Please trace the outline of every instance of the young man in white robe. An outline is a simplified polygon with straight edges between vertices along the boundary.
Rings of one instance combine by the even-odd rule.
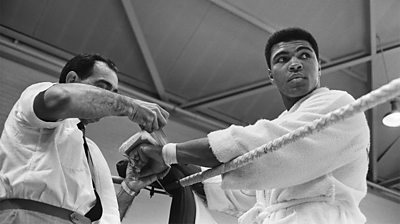
[[[366,219],[359,208],[359,203],[365,196],[367,191],[366,178],[368,167],[369,128],[364,114],[360,113],[310,136],[306,137],[263,156],[248,165],[222,175],[222,179],[213,178],[203,182],[209,208],[229,213],[238,217],[240,223],[278,223],[331,224],[365,223]],[[334,110],[353,102],[354,98],[346,92],[320,86],[321,68],[317,43],[310,33],[300,28],[287,28],[275,33],[269,38],[265,51],[269,78],[279,91],[286,109],[279,117],[273,120],[260,119],[255,124],[244,127],[233,125],[226,129],[212,132],[205,138],[175,144],[171,143],[161,147],[148,144],[143,144],[136,148],[136,165],[141,177],[164,170],[171,163],[193,164],[205,167],[216,167],[309,123]]]

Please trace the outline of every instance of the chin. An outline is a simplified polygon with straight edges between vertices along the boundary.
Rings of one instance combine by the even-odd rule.
[[[286,94],[286,95],[291,98],[297,98],[302,97],[308,94],[310,92],[304,91],[295,91],[297,92],[293,92]]]

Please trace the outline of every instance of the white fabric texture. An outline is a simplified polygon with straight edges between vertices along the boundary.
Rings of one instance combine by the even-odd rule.
[[[93,162],[94,170],[94,180],[97,192],[101,200],[103,208],[103,213],[101,218],[99,221],[100,224],[116,224],[120,223],[120,215],[114,185],[112,181],[112,176],[108,164],[101,151],[98,147],[91,139],[87,138],[87,141],[90,151]]]
[[[67,119],[56,122],[44,122],[37,117],[33,110],[33,103],[36,96],[41,92],[55,84],[46,82],[31,85],[23,92],[11,111],[5,123],[3,132],[0,141],[0,200],[6,198],[21,198],[39,201],[75,211],[84,215],[92,206],[96,198],[92,187],[92,180],[83,147],[82,133],[77,127],[78,119]],[[119,223],[119,213],[110,171],[106,162],[99,149],[92,141],[88,140],[90,150],[96,171],[95,180],[96,186],[103,205],[103,214],[102,223]],[[103,218],[112,221],[103,222]]]
[[[164,145],[162,149],[162,155],[164,162],[166,165],[177,164],[176,147],[176,143],[169,143],[165,145]]]
[[[204,190],[207,198],[207,207],[212,210],[221,211],[232,216],[238,217],[253,207],[256,202],[256,190],[241,190],[221,189],[221,176],[216,176],[203,181]]]
[[[223,175],[222,188],[228,192],[232,189],[251,190],[259,190],[265,197],[258,197],[255,206],[246,215],[251,218],[242,217],[243,223],[365,223],[365,218],[358,207],[367,190],[366,179],[368,164],[369,130],[364,114],[360,113],[310,136],[304,138],[265,155],[248,165]],[[255,124],[244,127],[234,125],[224,130],[213,132],[208,135],[209,141],[213,151],[219,161],[226,162],[296,129],[338,108],[353,102],[354,98],[345,92],[323,88],[319,88],[296,103],[289,111],[285,111],[275,120],[259,120]],[[227,202],[212,202],[216,197],[207,197],[208,201],[215,204]],[[271,212],[272,207],[278,209]],[[292,202],[286,205],[282,203]]]

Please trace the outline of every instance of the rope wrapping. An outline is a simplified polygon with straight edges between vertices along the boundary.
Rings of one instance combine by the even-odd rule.
[[[275,151],[284,146],[321,130],[332,124],[352,116],[357,113],[363,112],[367,110],[392,99],[399,95],[400,95],[400,78],[397,78],[389,83],[359,98],[352,103],[337,109],[315,120],[309,124],[301,127],[293,131],[271,141],[232,160],[226,163],[211,169],[200,172],[184,178],[179,181],[182,186],[188,186],[210,178],[236,169],[246,165],[266,154]]]

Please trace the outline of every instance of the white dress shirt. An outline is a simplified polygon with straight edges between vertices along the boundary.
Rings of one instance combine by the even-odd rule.
[[[92,179],[83,147],[82,133],[76,126],[79,120],[74,118],[62,120],[55,122],[46,122],[39,119],[34,112],[33,103],[36,96],[41,92],[51,87],[54,83],[45,82],[31,85],[23,92],[11,111],[4,125],[4,129],[0,141],[0,200],[6,198],[19,198],[35,200],[71,210],[84,215],[94,205],[96,198],[92,186]],[[119,223],[119,216],[117,202],[109,168],[97,145],[93,141],[87,140],[90,150],[95,170],[94,181],[103,205],[103,216],[99,223]]]

